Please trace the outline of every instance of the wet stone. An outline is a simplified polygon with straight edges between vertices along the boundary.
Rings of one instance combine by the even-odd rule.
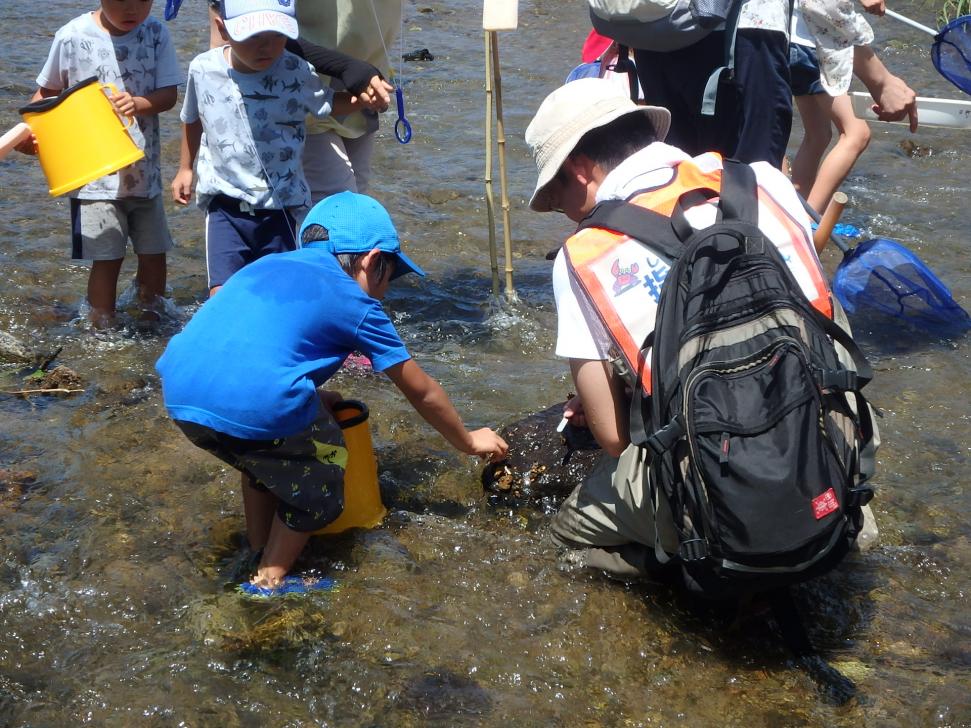
[[[601,455],[585,429],[568,427],[567,432],[571,437],[571,442],[555,429],[562,417],[563,403],[557,403],[546,409],[501,428],[499,432],[509,444],[509,457],[503,462],[486,466],[480,475],[484,490],[490,494],[489,503],[497,507],[521,507],[525,506],[547,510],[554,508],[585,478]]]

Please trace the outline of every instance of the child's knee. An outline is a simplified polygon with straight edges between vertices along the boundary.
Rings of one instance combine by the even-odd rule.
[[[848,125],[845,134],[847,142],[860,154],[867,148],[871,138],[871,131],[868,123],[861,119],[856,119]]]

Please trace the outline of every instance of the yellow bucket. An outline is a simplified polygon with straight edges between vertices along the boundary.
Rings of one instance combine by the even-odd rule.
[[[57,96],[36,101],[19,110],[36,139],[39,160],[48,182],[51,196],[56,196],[72,191],[100,177],[114,172],[143,158],[145,153],[135,144],[105,93],[97,78],[92,77],[70,87]]]
[[[314,533],[319,534],[336,534],[354,528],[372,528],[382,521],[387,512],[381,500],[378,482],[378,470],[368,423],[369,413],[365,403],[354,400],[345,400],[334,405],[333,409],[336,420],[340,424],[348,452],[348,462],[345,470],[344,493],[344,510],[337,519]]]

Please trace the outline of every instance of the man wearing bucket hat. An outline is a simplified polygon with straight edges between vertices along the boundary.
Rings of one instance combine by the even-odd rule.
[[[391,281],[407,273],[424,274],[402,251],[395,227],[384,208],[370,197],[346,191],[325,199],[311,210],[301,228],[302,249],[261,258],[234,275],[219,292],[202,306],[180,334],[174,336],[157,364],[167,410],[190,440],[240,470],[249,546],[263,554],[252,582],[240,586],[248,593],[271,596],[294,585],[285,579],[311,534],[335,520],[344,507],[343,474],[347,453],[340,429],[328,407],[342,396],[322,389],[352,351],[362,351],[371,359],[374,371],[385,372],[422,416],[460,452],[498,459],[506,453],[506,443],[488,427],[469,432],[442,388],[413,361],[380,303]]]
[[[568,359],[577,394],[566,406],[564,416],[572,426],[587,426],[606,454],[584,482],[563,502],[551,525],[552,542],[568,551],[571,559],[625,578],[646,573],[660,566],[654,555],[656,537],[667,553],[677,552],[677,539],[663,496],[658,505],[657,534],[648,481],[645,450],[630,443],[629,402],[624,379],[616,367],[620,360],[608,326],[601,322],[601,302],[583,293],[571,252],[604,242],[598,228],[585,228],[569,240],[571,264],[562,249],[557,253],[552,274],[558,321],[556,354]],[[578,223],[601,201],[613,199],[628,200],[648,191],[677,201],[681,194],[682,178],[693,174],[721,178],[722,157],[710,153],[693,158],[664,142],[671,118],[664,108],[634,105],[618,86],[602,79],[587,78],[568,83],[546,96],[524,135],[538,170],[537,184],[528,206],[538,212],[558,211]],[[770,210],[760,205],[759,224],[766,236],[777,245],[810,301],[829,294],[811,242],[809,221],[790,182],[779,170],[764,162],[752,163],[761,194],[775,203]],[[669,266],[664,257],[650,249],[651,240],[642,240],[647,245],[638,264],[610,270],[614,277],[612,304],[622,319],[625,306],[634,306],[648,330],[653,329],[658,293]],[[686,222],[697,229],[714,223],[715,206],[707,203],[687,207]]]

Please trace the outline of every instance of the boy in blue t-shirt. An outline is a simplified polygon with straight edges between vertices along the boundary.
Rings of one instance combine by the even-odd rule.
[[[134,141],[144,152],[146,157],[114,173],[96,180],[71,193],[72,258],[92,260],[87,290],[90,320],[98,327],[110,325],[114,319],[118,280],[129,238],[138,257],[136,280],[144,319],[156,319],[166,283],[166,254],[173,244],[166,221],[161,195],[160,147],[158,115],[176,105],[178,85],[183,79],[166,27],[150,15],[152,1],[102,0],[100,8],[71,20],[56,33],[46,62],[37,79],[39,87],[32,100],[56,96],[70,87],[94,76],[103,84],[113,84],[117,89],[109,97],[119,114],[136,120],[128,129]],[[32,140],[18,148],[29,153],[35,144]]]
[[[405,273],[425,274],[401,252],[398,236],[387,211],[373,198],[347,191],[327,198],[312,208],[301,229],[302,249],[266,256],[241,269],[192,318],[181,333],[173,337],[156,366],[162,380],[164,402],[169,413],[190,440],[240,470],[249,546],[264,553],[251,584],[271,591],[278,588],[312,533],[336,519],[343,509],[343,468],[347,457],[341,432],[329,408],[341,395],[321,389],[352,351],[362,351],[372,360],[374,371],[385,371],[419,413],[459,451],[501,460],[508,445],[487,427],[469,433],[443,389],[412,360],[381,304],[391,280]]]
[[[191,198],[195,165],[197,205],[206,211],[206,249],[208,284],[211,296],[241,267],[264,255],[296,249],[296,221],[310,204],[310,191],[301,164],[308,114],[319,117],[365,108],[384,109],[381,99],[335,92],[322,85],[311,64],[285,49],[288,38],[297,39],[298,29],[293,3],[282,3],[277,0],[222,0],[216,24],[226,43],[201,54],[191,61],[181,115],[183,132],[179,169],[171,185],[174,202],[185,205]]]

